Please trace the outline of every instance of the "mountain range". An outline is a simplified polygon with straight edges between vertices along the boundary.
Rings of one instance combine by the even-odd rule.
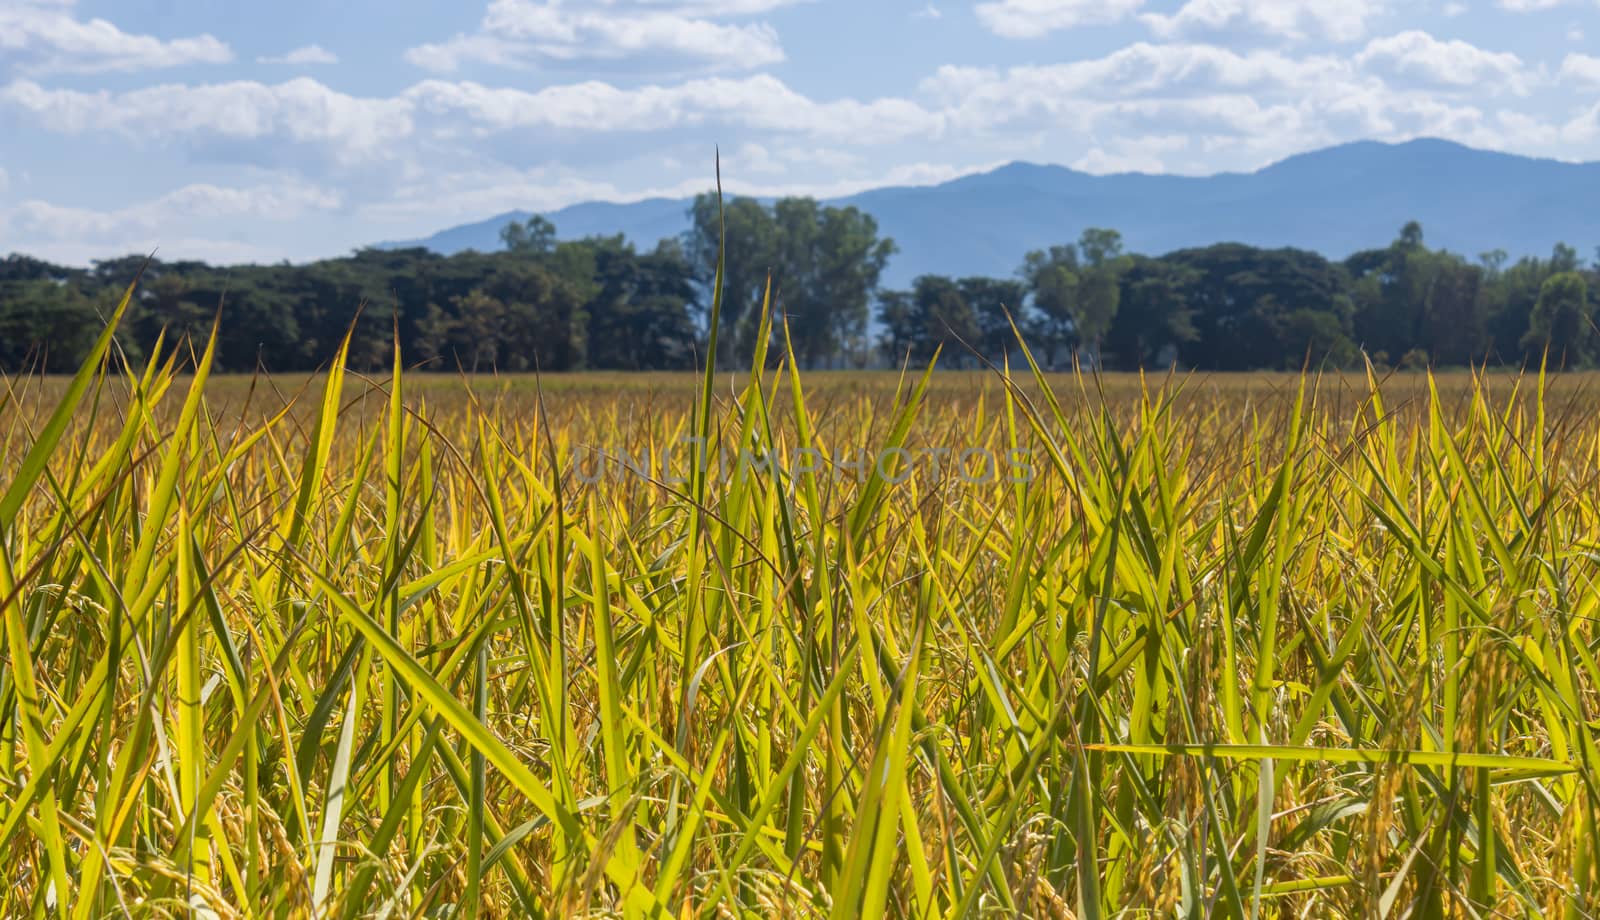
[[[932,186],[878,188],[826,202],[858,207],[876,218],[882,232],[899,246],[882,282],[898,288],[920,274],[1011,276],[1027,251],[1074,240],[1085,227],[1110,227],[1122,232],[1127,250],[1152,254],[1221,242],[1309,249],[1334,258],[1389,243],[1408,220],[1422,223],[1427,244],[1468,255],[1502,248],[1512,256],[1548,253],[1558,241],[1587,253],[1600,242],[1600,163],[1571,163],[1479,150],[1442,140],[1422,139],[1402,143],[1356,142],[1294,156],[1253,172],[1194,176],[1141,174],[1092,175],[1059,166],[1015,163]],[[689,200],[657,198],[629,203],[584,202],[546,214],[562,239],[621,233],[642,248],[687,229]],[[498,250],[500,227],[531,215],[513,210],[479,222],[453,227],[418,241],[379,244],[386,248],[420,245],[442,253]]]

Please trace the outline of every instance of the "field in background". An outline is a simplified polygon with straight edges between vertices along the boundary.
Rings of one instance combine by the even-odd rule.
[[[424,403],[448,414],[476,401],[480,406],[499,405],[514,414],[533,411],[542,397],[547,413],[572,414],[615,403],[643,411],[691,412],[705,381],[702,372],[596,372],[459,376],[416,372],[405,374],[405,402],[412,411]],[[1043,380],[1067,409],[1081,410],[1085,403],[1107,406],[1120,413],[1136,407],[1146,391],[1165,391],[1176,411],[1221,409],[1240,415],[1272,407],[1293,396],[1301,384],[1299,373],[1255,372],[1106,373],[1095,375],[1045,372],[1036,377],[1026,367],[1014,368],[1009,386],[1030,398],[1037,398]],[[289,406],[291,417],[314,417],[327,375],[210,375],[206,396],[213,413],[237,422],[246,407],[246,423],[259,424]],[[1447,410],[1456,411],[1479,390],[1491,402],[1528,401],[1537,391],[1537,368],[1524,373],[1499,368],[1480,375],[1462,370],[1376,373],[1393,408],[1427,400],[1431,380]],[[887,409],[907,374],[913,384],[925,368],[916,365],[905,371],[804,371],[804,396],[813,410],[856,400]],[[926,403],[935,410],[965,411],[983,400],[1000,398],[1007,385],[998,372],[938,370],[926,383]],[[0,377],[8,411],[19,410],[32,422],[41,422],[55,407],[71,380],[65,376]],[[1600,403],[1600,372],[1550,374],[1544,384],[1550,414],[1578,414]],[[1352,413],[1369,400],[1369,382],[1365,373],[1331,370],[1311,375],[1321,409],[1330,414]],[[389,369],[373,372],[347,372],[340,409],[356,422],[382,420]],[[750,381],[749,371],[721,370],[713,378],[713,395],[722,403],[733,401]],[[788,411],[789,372],[768,371],[762,376],[768,389],[775,388],[777,409]],[[187,387],[193,375],[182,370],[173,378],[177,387]],[[112,379],[109,392],[125,393],[124,383]]]
[[[1445,376],[1345,377],[1042,378],[968,374],[717,374],[706,378],[600,375],[477,381],[343,370],[313,379],[209,379],[176,374],[162,363],[122,376],[10,381],[0,400],[0,629],[0,861],[0,915],[103,915],[336,916],[798,915],[869,916],[1593,916],[1597,910],[1600,557],[1600,379]],[[1027,456],[1025,477],[931,474],[747,464],[669,482],[626,467],[587,483],[585,451],[654,457],[692,436],[759,459],[802,449]]]

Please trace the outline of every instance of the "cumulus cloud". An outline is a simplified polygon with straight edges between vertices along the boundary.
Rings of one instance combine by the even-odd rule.
[[[749,130],[806,135],[854,143],[884,142],[915,136],[936,136],[942,128],[942,117],[908,100],[892,98],[865,101],[846,99],[818,102],[796,92],[769,74],[738,79],[702,78],[674,84],[624,88],[598,81],[558,85],[535,91],[486,86],[468,81],[425,80],[406,91],[403,97],[429,116],[462,116],[473,129],[485,133],[521,129],[552,129],[574,132],[646,132],[711,123],[730,123]]]
[[[1114,23],[1132,14],[1142,7],[1144,0],[993,0],[976,5],[976,13],[981,23],[995,34],[1009,38],[1037,38],[1055,31],[1086,25]]]
[[[1460,40],[1442,41],[1425,32],[1410,30],[1389,37],[1374,39],[1355,57],[1358,63],[1376,71],[1444,86],[1493,92],[1508,91],[1526,96],[1535,77],[1516,54],[1508,52],[1490,52]]]
[[[221,64],[233,59],[228,45],[208,34],[166,40],[148,35],[128,33],[103,18],[82,19],[75,15],[72,0],[8,0],[0,5],[0,65],[14,72],[41,73],[91,73],[115,71],[138,71],[196,64]]]
[[[1095,146],[1071,164],[1073,169],[1096,175],[1131,173],[1161,173],[1167,171],[1170,155],[1189,146],[1189,138],[1181,135],[1171,136],[1156,135],[1122,139],[1103,146]]]
[[[995,159],[966,165],[939,162],[917,161],[901,163],[884,168],[857,169],[823,179],[777,182],[724,177],[724,188],[735,194],[762,196],[804,196],[823,199],[844,197],[872,189],[937,185],[968,175],[989,171],[1004,165],[1005,160]],[[698,179],[681,183],[670,191],[677,196],[685,196],[706,190],[707,182]]]
[[[669,63],[683,63],[711,70],[760,68],[785,59],[776,31],[767,23],[719,21],[768,12],[795,0],[735,0],[729,3],[602,0],[597,4],[572,3],[561,0],[492,0],[477,32],[410,48],[404,55],[412,64],[438,72],[452,72],[471,62],[513,68],[540,63],[592,60],[654,59]]]
[[[942,67],[919,87],[945,121],[945,137],[1016,156],[1022,141],[1031,141],[1052,158],[1095,172],[1131,170],[1193,172],[1254,168],[1303,150],[1359,139],[1400,141],[1434,135],[1481,147],[1549,155],[1573,148],[1586,123],[1564,125],[1541,116],[1528,119],[1545,130],[1508,121],[1492,106],[1496,92],[1543,86],[1542,78],[1518,61],[1475,49],[1405,39],[1370,43],[1370,53],[1294,55],[1274,50],[1241,51],[1200,44],[1136,44],[1104,56],[1042,66],[1000,68]]]
[[[575,155],[614,133],[651,138],[654,145],[689,132],[735,138],[735,157],[743,143],[750,171],[770,176],[788,175],[784,150],[861,151],[932,142],[951,150],[1017,156],[1052,137],[1069,142],[1070,158],[1097,169],[1153,169],[1174,150],[1119,144],[1121,138],[1186,134],[1198,140],[1182,151],[1186,164],[1224,162],[1227,149],[1258,151],[1262,156],[1360,136],[1400,138],[1431,132],[1480,140],[1503,128],[1482,105],[1500,91],[1527,93],[1544,79],[1517,57],[1413,31],[1371,41],[1355,55],[1232,49],[1197,43],[1136,43],[1104,56],[1007,69],[942,66],[909,97],[813,99],[769,74],[702,78],[630,86],[591,80],[526,89],[430,78],[390,96],[364,97],[342,93],[307,77],[274,84],[245,81],[198,85],[166,84],[118,93],[49,88],[24,79],[0,87],[0,107],[22,112],[50,131],[71,135],[110,133],[150,146],[185,145],[260,165],[283,166],[270,152],[298,148],[351,170],[379,161],[397,162],[399,170],[430,174],[452,159],[475,165],[517,162],[533,143]],[[1578,81],[1597,67],[1591,58],[1574,54],[1562,71],[1563,79]],[[218,153],[218,141],[235,142]]]
[[[232,262],[273,257],[272,250],[260,250],[243,240],[229,240],[226,233],[207,233],[232,222],[288,222],[341,207],[339,194],[296,179],[237,188],[203,184],[186,185],[151,200],[115,209],[73,207],[32,199],[0,212],[0,238],[26,242],[30,253],[77,264],[110,253],[151,251],[158,248],[191,257],[220,259]]]
[[[276,84],[241,81],[201,85],[165,84],[122,92],[49,89],[23,79],[0,88],[0,104],[27,112],[49,130],[68,135],[108,132],[155,146],[212,138],[238,141],[272,139],[324,148],[336,161],[347,164],[385,157],[393,142],[412,134],[411,104],[405,99],[360,98],[335,91],[307,77]]]
[[[991,33],[1019,39],[1139,16],[1158,37],[1087,56],[1051,54],[1039,65],[931,68],[912,90],[876,96],[868,73],[859,98],[810,95],[762,65],[784,57],[775,28],[792,0],[494,0],[471,33],[410,50],[411,60],[441,72],[472,66],[471,80],[438,74],[370,96],[306,77],[279,82],[52,81],[21,67],[11,76],[0,63],[0,121],[49,156],[52,142],[126,155],[130,171],[155,162],[186,171],[181,181],[209,180],[142,204],[94,212],[47,201],[57,187],[24,177],[39,174],[39,160],[6,157],[16,183],[0,204],[0,232],[35,252],[101,255],[163,246],[164,253],[185,252],[181,241],[214,236],[218,250],[259,245],[252,226],[276,193],[276,212],[315,216],[299,234],[276,222],[282,253],[317,254],[372,240],[412,236],[516,206],[546,211],[583,200],[622,201],[703,191],[709,181],[710,143],[722,143],[727,188],[736,193],[839,195],[887,184],[929,184],[1017,157],[1063,163],[1091,172],[1208,172],[1253,168],[1311,148],[1363,138],[1397,140],[1436,135],[1483,147],[1570,158],[1593,152],[1600,140],[1600,108],[1588,88],[1600,86],[1600,57],[1570,53],[1557,28],[1554,60],[1500,51],[1414,29],[1376,29],[1407,10],[1389,0],[1170,0],[1159,5],[1132,0],[974,0],[971,8]],[[312,45],[259,62],[303,66],[334,58]],[[539,70],[508,81],[482,77],[485,64]],[[896,12],[908,30],[924,0]],[[262,168],[293,179],[254,186]],[[70,4],[32,5],[71,15]],[[229,261],[261,254],[238,249]]]
[[[597,3],[602,7],[615,10],[639,9],[672,11],[683,15],[717,17],[748,16],[768,13],[786,7],[812,2],[812,0],[568,0],[581,6],[584,2]]]
[[[390,198],[361,208],[360,217],[380,223],[412,225],[431,231],[444,221],[466,219],[504,210],[508,201],[537,212],[550,212],[575,203],[599,201],[624,203],[654,198],[685,198],[712,188],[709,174],[673,181],[630,185],[585,177],[568,164],[548,164],[524,169],[506,167],[450,171],[429,175],[401,185]],[[1001,160],[986,160],[963,165],[915,160],[887,165],[870,165],[844,155],[840,167],[821,178],[791,178],[774,171],[757,174],[731,156],[724,159],[723,188],[730,195],[776,196],[801,195],[825,200],[883,187],[933,185],[1001,166]],[[764,150],[769,158],[799,165],[814,156],[831,161],[837,154],[818,150],[792,157],[783,151]],[[763,154],[745,148],[734,153],[743,157],[759,157]]]
[[[837,147],[860,148],[941,137],[944,115],[905,98],[814,100],[767,74],[740,78],[704,77],[673,83],[623,87],[600,81],[559,84],[532,91],[462,81],[424,80],[392,96],[366,97],[339,92],[307,76],[275,84],[248,81],[196,85],[164,84],[122,92],[49,88],[25,79],[0,86],[0,114],[8,110],[57,135],[122,138],[144,149],[179,149],[205,161],[339,173],[341,180],[382,185],[409,171],[435,172],[441,164],[521,160],[534,143],[547,152],[559,145],[571,156],[617,162],[617,148],[601,143],[610,134],[650,137],[660,146],[668,132],[745,131],[784,138],[784,148],[809,141]]]
[[[1566,56],[1560,68],[1559,77],[1564,82],[1590,86],[1600,86],[1600,58],[1580,53],[1573,53]]]
[[[766,145],[754,143],[747,143],[742,145],[728,156],[721,157],[722,167],[731,173],[740,172],[759,175],[771,175],[785,173],[785,167]]]
[[[333,209],[339,206],[338,194],[308,184],[291,183],[282,185],[262,185],[244,188],[230,188],[207,184],[195,184],[182,187],[148,202],[115,210],[58,206],[37,200],[25,201],[9,212],[6,218],[14,230],[51,237],[84,236],[102,238],[133,232],[150,232],[169,221],[236,216],[283,220],[296,219],[312,211]]]
[[[1159,72],[1143,77],[1143,90],[1102,82],[1096,73],[1141,72],[1141,63],[1160,59],[1147,54],[1117,54],[1108,59],[1042,67],[1016,67],[1005,71],[947,69],[925,84],[925,90],[943,100],[953,137],[983,138],[999,149],[1014,149],[1008,138],[1036,136],[1056,139],[1051,149],[1064,152],[1076,147],[1079,167],[1097,172],[1130,170],[1161,171],[1167,164],[1162,152],[1113,148],[1117,139],[1170,132],[1231,138],[1233,144],[1275,142],[1302,145],[1331,129],[1329,122],[1314,118],[1315,106],[1290,102],[1270,90],[1275,73],[1298,82],[1306,78],[1281,61],[1193,55],[1188,61],[1172,59]],[[1189,77],[1175,84],[1174,77],[1185,72]],[[1091,139],[1086,151],[1080,139]]]
[[[770,181],[770,177],[790,175],[796,171],[814,167],[835,174],[853,174],[861,171],[866,162],[859,154],[827,147],[807,147],[794,144],[771,145],[748,142],[721,156],[722,170],[725,176],[747,175]]]
[[[512,68],[525,66],[533,56],[524,45],[488,35],[473,35],[459,34],[443,42],[422,44],[406,50],[403,55],[406,61],[423,69],[440,73],[449,73],[474,63]]]
[[[1502,92],[1525,93],[1538,84],[1539,76],[1514,55],[1485,51],[1464,43],[1439,41],[1419,32],[1373,40],[1353,57],[1330,54],[1293,55],[1275,50],[1240,51],[1208,45],[1137,43],[1104,56],[1048,65],[1005,68],[943,67],[919,86],[922,93],[939,104],[929,110],[943,116],[949,137],[990,136],[1000,145],[1008,138],[1041,134],[1095,139],[1078,163],[1085,168],[1154,170],[1179,149],[1191,160],[1216,164],[1228,150],[1253,151],[1263,156],[1361,137],[1399,139],[1434,134],[1503,147],[1512,135],[1500,136],[1482,101]],[[1196,140],[1185,148],[1125,143],[1124,138],[1188,136]],[[1576,59],[1569,70],[1580,73],[1585,65]],[[1260,165],[1251,159],[1229,165]]]
[[[1208,45],[1136,43],[1106,56],[1043,66],[1019,66],[1004,70],[943,66],[921,85],[922,90],[943,101],[953,119],[962,124],[999,123],[1031,113],[1048,114],[1096,101],[1154,100],[1253,90],[1270,96],[1314,92],[1357,79],[1351,63],[1327,54],[1297,58],[1275,51],[1260,50],[1243,53]]]
[[[1588,146],[1600,141],[1600,103],[1596,103],[1560,127],[1559,134],[1561,141],[1565,143]]]
[[[1188,0],[1172,15],[1146,14],[1140,18],[1158,35],[1165,38],[1202,33],[1223,33],[1243,28],[1274,36],[1296,40],[1323,38],[1338,42],[1354,41],[1364,36],[1370,23],[1385,10],[1387,0],[1213,0]]]
[[[257,58],[257,63],[268,64],[278,64],[298,66],[307,65],[334,64],[338,62],[338,56],[316,44],[313,44],[295,49],[281,56],[262,56]]]

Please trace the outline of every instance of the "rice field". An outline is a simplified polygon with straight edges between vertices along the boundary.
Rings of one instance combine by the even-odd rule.
[[[821,374],[794,371],[772,351],[778,372],[709,372],[702,377],[458,378],[347,368],[342,353],[315,379],[212,378],[206,342],[167,343],[143,366],[115,361],[110,331],[75,379],[7,379],[0,395],[0,874],[3,917],[1402,917],[1588,917],[1600,915],[1596,862],[1600,711],[1600,431],[1595,378],[1505,374],[1108,377],[1045,374],[1023,363],[989,373]]]

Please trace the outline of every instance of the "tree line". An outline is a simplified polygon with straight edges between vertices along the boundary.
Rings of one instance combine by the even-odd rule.
[[[221,267],[123,256],[75,269],[16,254],[0,261],[0,371],[67,369],[87,350],[121,291],[137,276],[137,295],[118,345],[134,361],[162,334],[204,336],[221,309],[217,366],[234,372],[310,370],[323,364],[349,329],[354,366],[384,366],[397,330],[407,361],[438,371],[622,369],[661,370],[695,367],[701,360],[719,251],[725,268],[718,364],[735,367],[754,351],[765,297],[786,320],[797,361],[808,367],[864,367],[926,359],[943,346],[946,364],[976,366],[1016,351],[1015,325],[1039,359],[1056,368],[1072,362],[1115,369],[1182,367],[1239,370],[1355,365],[1364,355],[1382,366],[1447,366],[1536,363],[1547,352],[1554,367],[1591,367],[1600,361],[1600,257],[1585,265],[1574,248],[1559,244],[1549,256],[1511,260],[1500,250],[1471,258],[1426,246],[1421,226],[1408,223],[1390,243],[1335,261],[1310,251],[1226,243],[1152,256],[1128,252],[1114,229],[1089,228],[1074,241],[1024,254],[1012,278],[919,276],[903,291],[880,284],[896,248],[867,213],[794,197],[767,203],[702,195],[690,207],[688,232],[643,250],[619,236],[563,241],[541,216],[505,227],[500,251],[443,256],[421,248],[360,250],[349,256],[308,263]]]

